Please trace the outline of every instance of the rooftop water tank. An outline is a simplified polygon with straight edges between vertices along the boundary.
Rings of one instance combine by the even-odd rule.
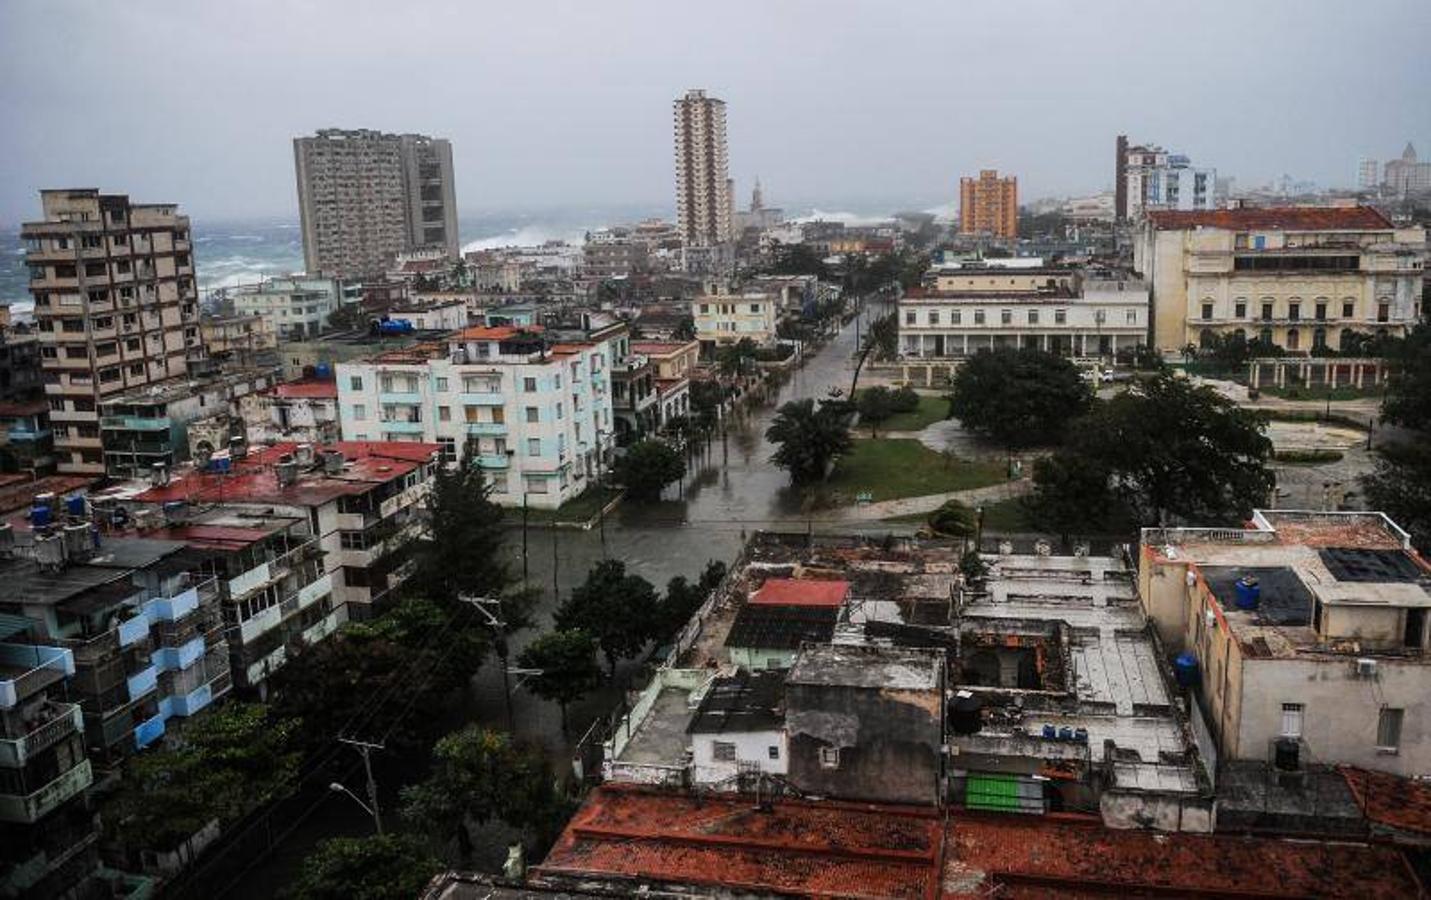
[[[76,517],[84,517],[85,513],[85,499],[84,495],[76,493],[67,497],[65,501],[66,512],[70,515]]]
[[[333,376],[333,370],[331,364],[324,362],[320,362],[314,368],[314,376],[320,380],[330,380]]]
[[[35,505],[31,507],[30,518],[32,528],[37,529],[48,527],[51,521],[51,507],[44,505]]]
[[[1198,684],[1198,662],[1196,656],[1190,652],[1183,652],[1176,657],[1173,665],[1175,678],[1178,684],[1185,688],[1190,688]]]
[[[1245,610],[1251,610],[1257,607],[1260,595],[1260,587],[1257,577],[1250,575],[1245,575],[1236,582],[1234,587],[1235,593],[1235,604],[1238,609]]]
[[[961,691],[956,697],[950,711],[951,728],[955,734],[965,735],[978,733],[981,728],[981,712],[982,704],[980,700],[969,692]]]

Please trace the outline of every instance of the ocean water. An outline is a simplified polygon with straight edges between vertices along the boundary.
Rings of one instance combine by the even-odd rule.
[[[202,296],[217,288],[257,283],[265,278],[303,270],[302,245],[297,219],[207,220],[191,216],[196,270]],[[623,207],[554,209],[495,213],[460,220],[459,227],[463,251],[513,245],[537,245],[549,240],[581,241],[587,231],[610,224],[625,223],[655,216],[671,217],[671,211],[660,207],[627,206]],[[32,309],[23,247],[17,227],[0,230],[0,303],[12,303],[12,313],[23,316]]]

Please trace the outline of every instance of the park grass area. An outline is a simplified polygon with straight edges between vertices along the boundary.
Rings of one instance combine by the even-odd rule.
[[[993,533],[1024,533],[1037,531],[1029,522],[1020,497],[1013,497],[984,506],[984,530]],[[908,514],[884,518],[880,521],[892,524],[925,525],[933,512]]]
[[[874,502],[971,489],[1000,483],[1005,480],[1004,463],[966,460],[932,451],[915,439],[856,440],[852,450],[838,461],[827,482],[827,486],[852,499],[867,493]]]
[[[599,514],[601,509],[622,493],[619,489],[593,487],[554,510],[529,508],[526,515],[530,525],[583,525]],[[507,521],[520,524],[523,515],[521,507],[507,510]]]
[[[1262,395],[1289,400],[1317,400],[1337,402],[1382,397],[1385,391],[1384,386],[1375,386],[1359,389],[1353,386],[1339,386],[1334,388],[1327,385],[1319,385],[1291,384],[1280,387],[1265,384],[1257,389]]]
[[[931,395],[919,394],[919,406],[914,411],[897,413],[878,425],[878,433],[920,431],[932,424],[948,418],[949,406],[947,397],[940,395]],[[857,436],[869,434],[869,425],[863,424],[854,430]]]

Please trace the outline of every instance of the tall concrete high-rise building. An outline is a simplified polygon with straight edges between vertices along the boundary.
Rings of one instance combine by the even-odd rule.
[[[188,374],[188,360],[203,358],[189,218],[178,214],[176,204],[130,204],[128,196],[100,194],[96,189],[42,190],[43,220],[22,225],[46,385],[58,468],[61,473],[102,475],[105,469],[98,413],[100,401],[128,390]],[[168,440],[168,433],[156,433],[154,441]]]
[[[1018,219],[1017,180],[1014,176],[1000,178],[997,170],[981,170],[978,178],[962,177],[960,184],[960,232],[966,234],[987,234],[1010,239],[1017,238]]]
[[[687,247],[710,247],[727,242],[731,234],[731,182],[729,178],[725,102],[709,96],[702,90],[691,90],[674,102],[674,136],[678,230]]]
[[[396,135],[370,130],[322,129],[314,136],[294,139],[295,165],[306,270],[346,278],[369,276],[384,272],[397,254],[420,249],[440,248],[455,260],[459,253],[457,217],[451,147],[448,140],[413,134]]]
[[[1380,183],[1380,164],[1376,159],[1363,156],[1358,160],[1356,185],[1359,190],[1367,191],[1376,189]]]

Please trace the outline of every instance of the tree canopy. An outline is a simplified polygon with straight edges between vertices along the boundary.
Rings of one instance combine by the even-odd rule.
[[[426,597],[452,609],[460,596],[497,597],[514,583],[503,548],[502,509],[490,500],[491,488],[473,457],[466,452],[458,465],[452,469],[438,468],[427,505],[430,516],[428,527],[416,550],[417,568],[407,586],[408,592]]]
[[[938,536],[963,539],[974,537],[977,528],[974,511],[956,499],[952,499],[947,501],[931,513],[928,519],[928,524],[931,531]]]
[[[496,819],[523,831],[545,831],[558,802],[555,792],[555,779],[544,753],[538,748],[522,745],[506,733],[470,725],[444,736],[433,749],[433,767],[426,781],[402,789],[402,815],[410,824],[444,839],[456,839],[461,863],[471,859],[472,844],[467,825],[469,819],[481,825]]]
[[[390,834],[357,838],[341,837],[324,840],[304,861],[296,881],[282,896],[289,900],[408,900],[419,895],[427,884],[443,867],[420,839],[410,835]]]
[[[861,424],[866,424],[870,426],[872,436],[877,436],[878,426],[895,414],[893,395],[889,388],[882,386],[875,386],[862,391],[857,395],[856,404]]]
[[[1389,360],[1390,374],[1383,406],[1383,419],[1422,432],[1431,432],[1431,324],[1422,321],[1393,349]]]
[[[793,483],[804,484],[823,479],[834,459],[852,448],[853,443],[849,433],[849,404],[845,401],[824,401],[817,406],[813,399],[788,401],[780,407],[766,432],[766,439],[778,446],[770,461],[789,472]]]
[[[607,662],[610,673],[614,676],[617,660],[638,655],[652,637],[658,606],[656,591],[650,583],[639,576],[627,573],[624,562],[617,560],[606,560],[595,565],[589,572],[584,582],[576,587],[554,614],[557,630],[582,630],[594,638]]]
[[[1424,434],[1415,441],[1383,446],[1374,472],[1362,478],[1362,485],[1369,508],[1383,511],[1411,534],[1416,547],[1423,554],[1431,554],[1431,436]]]
[[[658,499],[666,486],[679,480],[686,474],[686,464],[684,456],[667,442],[657,439],[645,439],[637,442],[627,448],[623,456],[618,458],[613,468],[614,477],[636,498],[646,500]]]
[[[1068,442],[1044,468],[1031,508],[1053,517],[1072,517],[1081,504],[1095,520],[1101,510],[1088,504],[1098,502],[1096,473],[1107,473],[1109,490],[1138,524],[1155,525],[1174,519],[1199,525],[1236,524],[1244,520],[1256,505],[1265,503],[1276,482],[1270,467],[1271,443],[1263,434],[1264,420],[1259,413],[1243,409],[1206,386],[1194,386],[1184,378],[1160,374],[1103,403],[1070,425]]]
[[[538,637],[519,654],[517,664],[521,669],[539,670],[538,674],[529,675],[523,685],[539,698],[559,704],[563,733],[567,731],[567,706],[578,700],[600,681],[601,673],[596,661],[597,642],[582,629],[549,632]]]
[[[1053,354],[1030,348],[1002,348],[974,354],[954,374],[949,413],[970,430],[988,437],[1007,447],[1025,447],[1055,443],[1062,439],[1069,421],[1088,410],[1093,398],[1091,390],[1071,361]]]

